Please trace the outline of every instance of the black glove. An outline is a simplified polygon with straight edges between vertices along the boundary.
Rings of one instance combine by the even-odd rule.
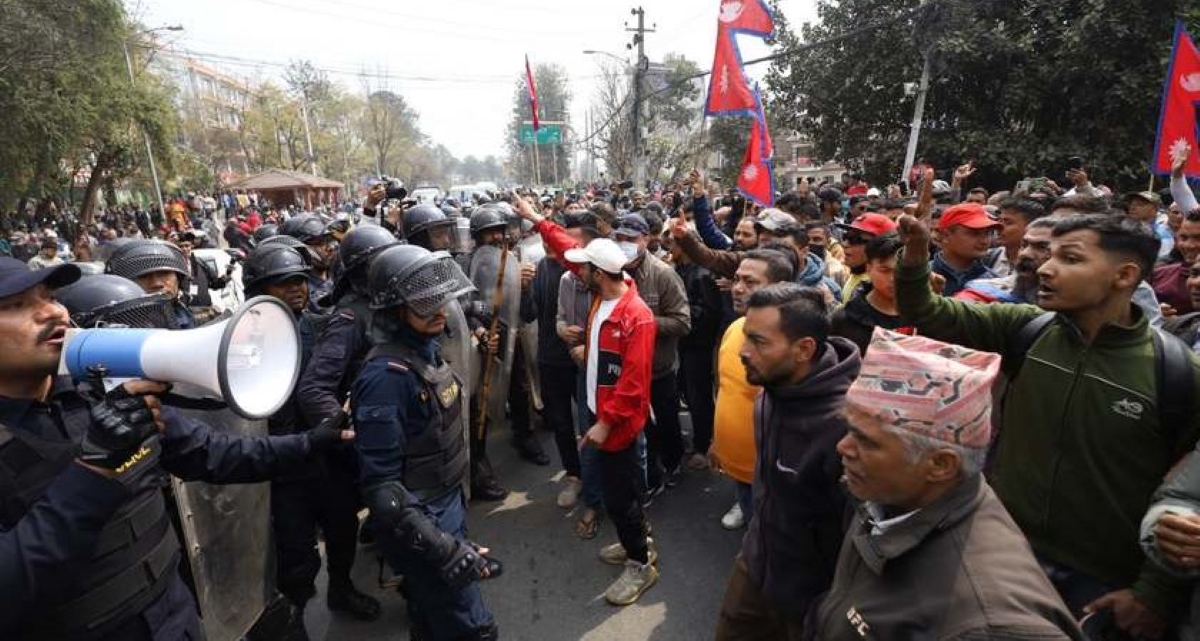
[[[430,563],[438,572],[445,583],[455,589],[459,589],[481,578],[487,562],[470,543],[457,540],[454,536],[440,530],[415,506],[416,500],[397,482],[387,482],[368,489],[365,493],[366,502],[381,533],[382,543],[405,553],[414,554]]]
[[[310,447],[315,450],[326,449],[343,442],[342,433],[347,422],[347,417],[345,413],[339,413],[321,420],[319,424],[307,432]]]
[[[152,411],[147,405],[143,397],[129,394],[121,386],[91,405],[91,422],[83,440],[80,460],[88,464],[122,473],[126,464],[135,463],[147,454],[142,445],[158,433],[158,426],[154,420]]]

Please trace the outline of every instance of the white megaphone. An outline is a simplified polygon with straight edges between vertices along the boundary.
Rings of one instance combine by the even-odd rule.
[[[248,301],[227,320],[197,329],[178,331],[159,329],[88,329],[69,332],[63,349],[59,372],[81,380],[89,375],[89,368],[103,366],[108,379],[137,378],[168,383],[183,383],[193,385],[222,399],[232,411],[248,419],[266,418],[278,411],[290,397],[300,372],[300,339],[293,312],[275,297],[259,296]]]

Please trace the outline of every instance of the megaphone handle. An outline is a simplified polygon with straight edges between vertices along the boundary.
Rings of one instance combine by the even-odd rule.
[[[110,378],[106,377],[102,379],[102,386],[105,394],[111,392],[125,383],[134,380],[133,378]]]

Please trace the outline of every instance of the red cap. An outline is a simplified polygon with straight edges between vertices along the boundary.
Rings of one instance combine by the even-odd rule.
[[[973,229],[986,229],[1002,226],[999,222],[990,216],[984,206],[976,203],[964,203],[947,208],[939,219],[938,229],[945,230],[955,225],[959,225]]]
[[[897,224],[891,219],[884,215],[876,213],[863,213],[854,218],[850,224],[837,224],[836,226],[843,229],[852,229],[878,236],[894,233],[897,231]]]

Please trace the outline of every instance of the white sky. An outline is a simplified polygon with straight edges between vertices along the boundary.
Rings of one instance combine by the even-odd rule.
[[[573,89],[572,122],[581,132],[603,56],[588,56],[583,49],[602,50],[633,60],[624,47],[633,35],[623,30],[637,22],[630,12],[637,2],[561,0],[447,0],[426,4],[380,0],[125,0],[131,14],[148,28],[182,24],[184,32],[164,34],[164,39],[183,49],[234,58],[222,61],[204,58],[204,64],[247,79],[278,79],[284,64],[295,59],[309,59],[347,90],[362,92],[362,71],[389,77],[369,79],[375,89],[381,83],[403,96],[420,115],[420,127],[434,142],[444,144],[456,157],[505,155],[504,137],[515,85],[523,73],[526,53],[533,64],[551,62],[565,66]],[[708,71],[713,57],[719,0],[641,0],[648,26],[656,24],[656,33],[647,34],[646,53],[651,62],[661,60],[664,54],[682,54]],[[816,0],[782,0],[782,9],[793,28],[816,19]],[[744,60],[770,53],[756,38],[739,37]],[[766,63],[748,68],[751,78],[762,77]]]

